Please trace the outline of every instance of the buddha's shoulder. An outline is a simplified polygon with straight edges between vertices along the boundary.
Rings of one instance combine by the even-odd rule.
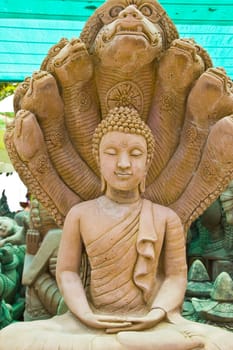
[[[80,214],[90,212],[96,207],[96,199],[91,199],[93,200],[89,200],[78,203],[73,206],[70,210],[68,214],[69,215],[75,215],[79,213]]]
[[[168,207],[160,204],[155,203],[149,200],[143,200],[151,203],[152,209],[153,207],[153,212],[161,217],[161,216],[167,218],[169,217],[175,219],[179,219],[179,218],[175,211]]]

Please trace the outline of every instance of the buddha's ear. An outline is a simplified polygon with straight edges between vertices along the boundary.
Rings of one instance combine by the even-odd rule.
[[[151,164],[151,162],[147,157],[146,164],[143,180],[142,178],[142,180],[139,185],[139,189],[140,193],[144,193],[146,189],[146,179],[149,168]]]
[[[147,174],[152,162],[152,159],[147,158],[146,162],[146,166],[145,175],[147,175]]]
[[[105,179],[101,173],[101,193],[104,194],[106,190],[107,186],[106,180]]]
[[[146,172],[145,175],[141,182],[140,181],[139,187],[139,191],[140,193],[144,193],[146,189]]]
[[[99,156],[96,156],[95,159],[98,169],[100,169],[100,160]]]

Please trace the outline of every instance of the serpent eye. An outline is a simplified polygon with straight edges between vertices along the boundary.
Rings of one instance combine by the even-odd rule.
[[[152,14],[152,10],[150,6],[146,5],[145,5],[141,7],[140,10],[143,15],[147,17],[151,16]]]
[[[117,6],[113,7],[110,11],[110,16],[113,17],[117,17],[122,10],[124,10],[124,7],[120,6]]]

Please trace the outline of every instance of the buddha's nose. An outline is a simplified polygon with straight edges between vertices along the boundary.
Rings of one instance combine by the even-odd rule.
[[[130,167],[130,161],[129,156],[125,153],[123,151],[123,153],[119,155],[117,164],[118,168],[122,169],[126,169]]]
[[[131,19],[142,19],[142,15],[140,11],[133,5],[129,5],[129,6],[125,8],[125,9],[120,12],[119,16],[120,18]]]

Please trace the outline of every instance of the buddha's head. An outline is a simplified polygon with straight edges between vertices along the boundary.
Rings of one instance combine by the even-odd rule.
[[[0,218],[0,240],[6,237],[13,235],[17,230],[18,226],[16,222],[12,219],[8,217],[2,216]]]
[[[148,169],[152,160],[154,149],[154,138],[152,132],[140,117],[138,113],[135,109],[127,107],[116,107],[108,113],[107,118],[101,121],[96,130],[93,139],[93,153],[101,172],[102,179],[102,183],[107,184],[118,190],[129,191],[139,188],[140,192],[144,192],[145,188],[145,180]]]

